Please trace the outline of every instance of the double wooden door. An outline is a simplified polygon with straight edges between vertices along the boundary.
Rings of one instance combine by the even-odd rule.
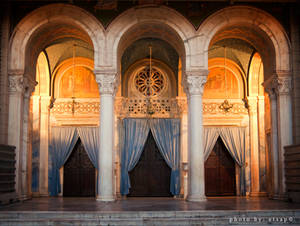
[[[205,163],[205,194],[208,196],[229,196],[236,195],[236,191],[235,168],[235,163],[225,146],[220,137],[218,139],[209,157]]]
[[[155,141],[151,132],[149,134],[139,161],[133,170],[129,172],[131,184],[130,192],[128,196],[135,197],[171,197],[170,188],[170,182],[171,170],[160,153]]]
[[[80,138],[79,138],[73,150],[64,166],[64,177],[63,192],[63,196],[68,197],[88,197],[95,196],[95,169],[86,152]]]

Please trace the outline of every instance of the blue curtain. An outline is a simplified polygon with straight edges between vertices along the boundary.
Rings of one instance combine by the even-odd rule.
[[[171,174],[170,191],[173,195],[179,195],[180,191],[180,164],[179,157],[180,129],[180,119],[152,119],[150,122],[151,131],[158,147],[167,164],[172,170]]]
[[[220,136],[222,139],[227,149],[233,158],[240,167],[241,170],[240,175],[240,187],[241,195],[245,195],[246,190],[245,183],[245,128],[237,127],[222,127],[224,128],[220,128]]]
[[[75,127],[52,127],[51,132],[51,139],[49,149],[49,157],[51,160],[51,164],[49,172],[49,188],[50,196],[57,196],[61,192],[60,177],[59,169],[63,166],[65,162],[68,158],[76,143],[78,139],[78,134]]]
[[[100,145],[99,138],[99,128],[97,127],[78,127],[77,129],[79,136],[80,137],[84,147],[88,154],[89,158],[96,169],[98,170],[98,154]]]
[[[140,157],[148,135],[150,129],[147,120],[141,119],[128,119],[123,119],[124,135],[124,140],[121,157],[121,194],[126,196],[129,192],[129,188],[131,187],[130,183],[130,179],[128,173],[130,171],[134,168],[138,161]]]

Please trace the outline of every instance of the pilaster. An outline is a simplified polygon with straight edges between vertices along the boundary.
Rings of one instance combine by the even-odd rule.
[[[203,148],[203,128],[202,105],[202,98],[204,86],[205,85],[208,72],[207,70],[199,70],[197,71],[192,71],[186,72],[186,76],[184,82],[184,87],[188,97],[188,109],[189,113],[188,124],[188,158],[189,164],[188,193],[187,201],[197,201],[197,202],[206,200],[205,193],[204,151]]]

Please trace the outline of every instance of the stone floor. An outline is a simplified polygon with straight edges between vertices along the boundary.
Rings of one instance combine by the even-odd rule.
[[[96,201],[94,198],[69,198],[55,197],[53,198],[35,198],[22,202],[15,203],[7,206],[0,207],[0,211],[80,211],[97,211],[101,212],[112,211],[175,211],[199,211],[228,210],[235,210],[246,211],[272,210],[276,211],[285,210],[291,210],[300,211],[300,203],[295,203],[273,200],[265,198],[226,197],[219,197],[207,198],[207,201],[198,203],[194,202],[188,202],[181,199],[165,198],[129,198],[105,203]]]

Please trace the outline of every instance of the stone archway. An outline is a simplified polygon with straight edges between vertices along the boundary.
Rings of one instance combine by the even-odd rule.
[[[16,190],[20,199],[26,199],[30,196],[29,165],[30,165],[28,153],[30,149],[29,144],[29,136],[28,132],[29,124],[29,99],[33,91],[36,84],[35,79],[35,66],[39,54],[53,39],[55,35],[65,35],[69,33],[69,35],[84,40],[94,47],[94,57],[95,65],[99,64],[103,61],[104,47],[104,29],[98,20],[93,16],[84,10],[75,6],[63,4],[51,4],[35,10],[22,19],[16,27],[12,35],[9,46],[8,69],[9,94],[8,123],[8,144],[16,146]],[[56,33],[48,32],[54,30],[56,26],[67,29],[61,29]],[[44,167],[42,174],[47,178],[48,174],[48,169]],[[47,179],[44,182],[43,187],[46,193],[48,185]]]
[[[283,197],[285,192],[284,160],[284,146],[292,144],[292,122],[291,83],[290,42],[286,33],[283,27],[275,18],[264,11],[253,7],[245,6],[234,6],[220,10],[207,18],[199,27],[197,34],[202,37],[201,48],[202,50],[203,64],[207,64],[208,50],[211,44],[221,39],[230,38],[241,39],[249,43],[256,48],[262,59],[264,66],[264,84],[265,90],[269,93],[271,101],[273,105],[272,120],[272,142],[272,154],[278,156],[278,161],[273,161],[273,165],[280,168],[278,178],[274,178],[273,181],[279,181],[278,184],[273,184],[277,191],[277,196]],[[251,191],[253,195],[260,195],[259,188],[259,174],[259,170],[255,164],[251,164]],[[256,113],[257,100],[253,100],[249,96],[248,100],[250,120],[250,133],[256,130],[254,125],[251,121]],[[258,152],[253,152],[253,150],[258,148],[251,145],[251,158],[258,159]]]

